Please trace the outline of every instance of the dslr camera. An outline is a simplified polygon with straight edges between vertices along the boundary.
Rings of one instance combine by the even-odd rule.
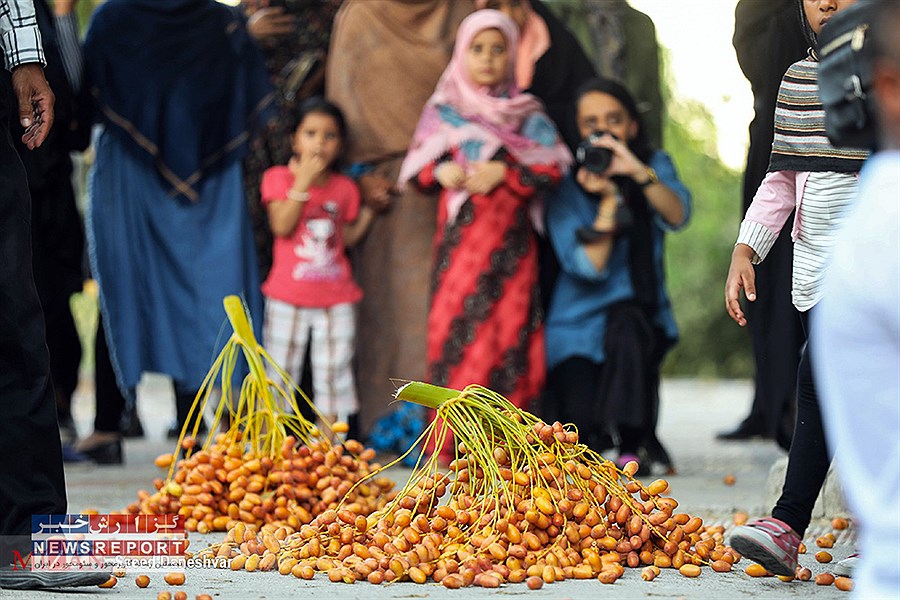
[[[616,136],[606,131],[600,130],[596,130],[590,134],[580,142],[576,149],[575,156],[575,161],[579,168],[583,167],[592,173],[599,174],[603,174],[609,167],[612,160],[612,151],[604,147],[595,146],[594,143],[604,135],[610,135],[615,138]]]

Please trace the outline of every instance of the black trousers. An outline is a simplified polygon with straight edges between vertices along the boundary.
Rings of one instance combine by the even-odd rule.
[[[667,345],[660,331],[654,328],[646,311],[636,304],[623,303],[610,310],[605,342],[606,362],[600,364],[583,357],[572,357],[557,365],[548,375],[549,414],[560,421],[573,423],[578,427],[580,440],[597,452],[602,450],[604,435],[612,431],[620,437],[619,450],[624,453],[635,453],[639,446],[659,448],[654,457],[666,462],[671,462],[655,435],[659,409],[660,364]]]
[[[95,343],[95,391],[96,403],[94,425],[94,430],[98,432],[117,433],[121,431],[122,419],[130,401],[123,395],[118,385],[114,369],[111,361],[109,348],[104,328],[102,313],[99,317]],[[176,403],[176,417],[179,428],[185,422],[198,390],[185,390],[175,381]],[[129,390],[132,403],[136,401],[135,390]]]
[[[95,410],[94,429],[99,432],[120,433],[122,419],[126,408],[126,400],[118,386],[115,373],[112,365],[105,333],[102,315],[98,319],[97,331],[95,341]]]
[[[12,144],[8,121],[18,114],[8,103],[10,79],[5,70],[0,77],[0,374],[0,513],[0,564],[7,564],[12,558],[10,547],[21,543],[12,536],[24,536],[26,543],[31,530],[31,514],[66,513],[65,482],[53,387],[51,383],[44,320],[34,282],[32,265],[30,200],[24,168]]]
[[[42,307],[44,313],[53,382],[56,392],[56,403],[59,416],[65,418],[71,416],[71,398],[77,387],[79,366],[82,354],[81,344],[67,297],[58,294],[53,298],[43,298]]]
[[[810,521],[815,502],[825,480],[831,460],[823,426],[812,364],[813,360],[807,334],[807,343],[803,350],[797,376],[797,416],[793,439],[790,449],[784,487],[771,515],[789,524],[802,538]],[[801,313],[804,330],[809,331],[808,313]]]
[[[545,404],[545,419],[549,422],[556,420],[566,423],[572,423],[577,427],[579,434],[579,441],[598,453],[605,448],[598,447],[599,437],[604,431],[599,419],[595,417],[595,412],[601,403],[599,382],[602,372],[602,365],[583,357],[572,357],[555,366],[548,374],[547,387],[547,400]]]
[[[32,176],[31,198],[32,204],[32,243],[34,278],[45,319],[46,339],[50,354],[50,365],[60,418],[70,416],[70,401],[78,383],[78,372],[82,354],[81,344],[70,306],[70,296],[81,289],[83,281],[82,259],[84,252],[84,245],[81,218],[76,207],[75,197],[70,178],[71,169],[67,162],[39,177],[39,187],[34,185],[36,177]]]
[[[791,300],[793,243],[788,234],[779,237],[765,261],[756,266],[756,283],[758,292],[756,301],[745,303],[755,362],[754,386],[755,390],[752,407],[747,419],[755,428],[774,438],[786,415],[790,413],[793,406],[797,383],[797,373],[804,336],[801,324]]]

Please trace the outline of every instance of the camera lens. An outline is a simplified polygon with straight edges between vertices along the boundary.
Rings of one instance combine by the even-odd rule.
[[[612,160],[612,151],[604,147],[595,146],[594,143],[598,138],[603,136],[607,132],[599,131],[595,131],[579,143],[576,149],[575,158],[577,165],[586,169],[590,172],[597,174],[602,174],[608,169]]]

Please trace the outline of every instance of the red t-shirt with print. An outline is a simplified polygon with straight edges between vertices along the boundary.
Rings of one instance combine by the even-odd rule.
[[[360,198],[358,189],[352,179],[332,172],[324,186],[310,186],[309,196],[296,227],[289,236],[274,238],[272,268],[261,289],[266,296],[301,307],[322,308],[344,303],[356,303],[362,298],[362,292],[353,279],[343,240],[342,226],[355,220],[359,212]],[[295,179],[288,166],[274,166],[264,172],[261,184],[261,198],[264,205],[281,201],[294,202],[287,199],[287,194]]]

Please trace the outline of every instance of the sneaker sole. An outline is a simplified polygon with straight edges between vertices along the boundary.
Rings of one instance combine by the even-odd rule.
[[[768,542],[744,535],[731,537],[730,543],[731,547],[745,557],[761,565],[771,572],[777,575],[790,576],[795,575],[795,569],[791,569],[787,558],[783,550],[772,542]]]

